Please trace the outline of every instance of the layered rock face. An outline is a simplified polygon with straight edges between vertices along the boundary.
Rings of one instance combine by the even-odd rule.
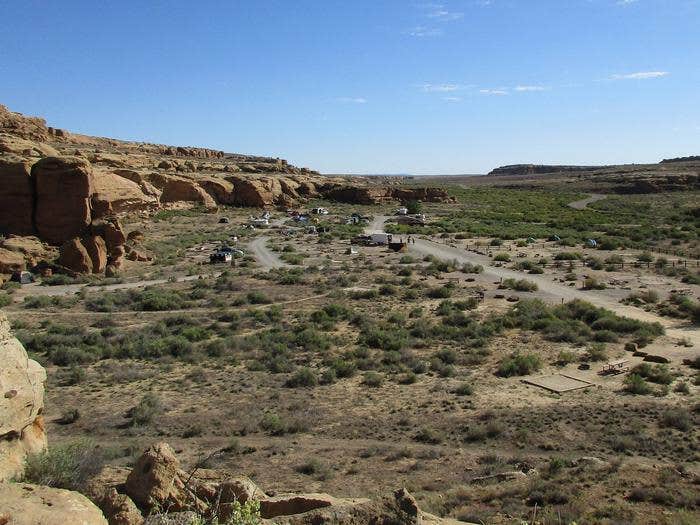
[[[0,475],[0,481],[7,480],[22,474],[26,455],[42,452],[46,447],[47,441],[44,429],[43,410],[44,383],[46,379],[45,370],[36,361],[29,359],[26,351],[20,342],[11,334],[9,322],[4,314],[0,312],[0,387]]]
[[[90,223],[92,217],[91,198],[94,192],[94,183],[92,169],[87,161],[74,157],[45,157],[32,166],[31,174],[36,189],[35,196],[34,221],[38,236],[47,242],[58,245],[82,233]]]
[[[34,233],[33,213],[35,196],[31,172],[32,162],[24,158],[11,155],[4,157],[0,155],[0,174],[2,174],[2,191],[0,191],[0,231],[13,232],[18,235],[30,235]]]

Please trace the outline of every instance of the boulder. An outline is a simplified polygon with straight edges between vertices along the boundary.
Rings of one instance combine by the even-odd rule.
[[[77,273],[92,273],[93,269],[93,260],[80,238],[74,238],[63,243],[60,248],[58,264],[71,271]]]
[[[0,247],[0,274],[10,274],[18,271],[22,271],[26,269],[26,263],[24,255],[18,252],[7,249],[3,247]]]
[[[4,235],[12,234],[19,235],[31,235],[34,231],[33,219],[34,201],[34,191],[31,176],[31,162],[25,159],[14,157],[0,157],[0,184],[2,188],[0,195],[0,233]]]
[[[41,242],[37,237],[31,236],[19,237],[21,236],[12,236],[2,241],[0,246],[7,250],[21,254],[29,267],[37,266],[38,262],[52,260],[57,256],[57,250]]]
[[[66,490],[22,483],[0,483],[0,499],[2,503],[0,520],[4,514],[6,521],[1,522],[13,525],[54,525],[59,524],[94,525],[108,525],[107,521],[100,510],[87,498],[79,493]]]
[[[261,517],[266,518],[271,518],[305,513],[309,511],[334,505],[338,505],[341,501],[327,494],[317,493],[310,494],[296,494],[282,495],[260,500],[260,509]]]
[[[234,501],[244,503],[249,500],[259,500],[267,496],[250,478],[243,476],[236,476],[238,477],[229,478],[220,483],[218,487],[220,494],[220,501],[223,503],[230,503]]]
[[[0,482],[21,475],[23,471],[26,455],[42,452],[46,447],[46,437],[42,413],[44,406],[44,383],[46,379],[46,372],[36,361],[29,359],[26,351],[20,342],[12,335],[9,322],[4,314],[0,311],[0,387],[0,450]]]
[[[99,502],[99,506],[103,512],[109,524],[110,525],[143,525],[144,519],[141,513],[133,502],[127,495],[118,493],[113,487],[105,493]]]
[[[137,244],[142,243],[145,237],[144,233],[138,230],[132,230],[127,236],[127,242],[131,243],[132,244]]]
[[[82,243],[91,260],[92,272],[96,274],[105,272],[108,257],[107,250],[107,245],[105,241],[101,236],[96,235],[93,235],[82,238]]]
[[[150,188],[144,187],[133,181],[112,172],[104,171],[95,173],[94,179],[95,185],[95,192],[92,198],[93,216],[102,217],[109,214],[152,209],[158,206],[158,197],[145,193],[145,190],[151,192]]]
[[[149,511],[153,509],[168,509],[174,512],[189,510],[203,510],[207,507],[199,498],[184,485],[189,475],[180,469],[180,464],[172,448],[166,443],[160,442],[147,449],[137,461],[133,469],[127,478],[125,486],[125,493],[139,506]]]
[[[39,237],[46,242],[57,245],[82,234],[91,221],[91,197],[94,192],[93,176],[91,166],[86,160],[75,157],[48,157],[40,160],[33,166],[31,172],[35,182],[36,193],[35,216],[35,225]]]

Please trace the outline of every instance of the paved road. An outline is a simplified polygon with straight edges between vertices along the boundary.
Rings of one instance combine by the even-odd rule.
[[[290,265],[281,260],[277,254],[270,250],[267,246],[267,242],[269,241],[269,237],[265,236],[261,236],[250,242],[248,246],[250,252],[264,269],[269,270],[275,268],[289,267]]]
[[[601,200],[605,199],[608,195],[598,194],[592,194],[587,197],[583,199],[569,203],[568,206],[574,209],[581,210],[585,209],[588,205]]]

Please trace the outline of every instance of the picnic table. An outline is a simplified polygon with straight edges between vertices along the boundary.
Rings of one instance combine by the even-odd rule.
[[[599,373],[601,375],[615,375],[627,372],[629,371],[628,360],[622,359],[620,360],[612,361],[605,364]]]

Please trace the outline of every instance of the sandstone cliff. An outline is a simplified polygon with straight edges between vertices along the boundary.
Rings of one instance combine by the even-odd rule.
[[[138,213],[145,216],[163,207],[187,205],[214,210],[220,205],[266,208],[293,206],[310,198],[319,197],[350,203],[373,204],[394,200],[448,201],[449,197],[443,190],[435,188],[401,188],[364,178],[326,177],[306,168],[295,167],[283,159],[235,154],[205,148],[169,146],[80,135],[47,126],[44,120],[11,112],[0,104],[0,236],[35,236],[44,242],[61,249],[57,264],[66,271],[78,273],[115,273],[124,257],[123,242],[114,244],[122,235],[108,239],[95,231],[95,221],[107,221],[119,230],[118,215]],[[16,254],[6,254],[0,260],[6,268],[23,269],[32,265],[16,263]]]
[[[0,481],[7,480],[22,474],[27,454],[35,454],[44,450],[47,444],[43,416],[44,383],[46,379],[46,372],[36,361],[29,359],[26,351],[20,342],[12,335],[9,322],[4,314],[0,311],[0,391],[2,395],[0,399]]]

